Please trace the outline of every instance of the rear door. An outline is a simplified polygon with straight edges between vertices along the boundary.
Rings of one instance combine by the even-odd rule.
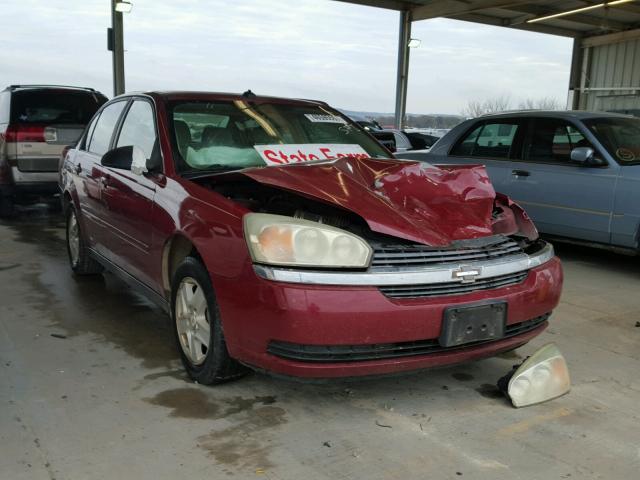
[[[102,183],[104,179],[104,171],[100,163],[102,156],[109,150],[117,123],[127,103],[126,99],[107,105],[93,120],[87,131],[87,134],[77,148],[72,167],[74,177],[75,189],[78,195],[80,206],[81,221],[92,247],[99,253],[110,259],[110,234],[107,224],[107,218],[108,214],[102,193]]]
[[[508,177],[510,186],[508,190],[515,201],[521,204],[532,218],[540,231],[549,234],[576,238],[591,241],[608,243],[610,239],[610,225],[618,166],[613,164],[598,166],[585,166],[574,163],[569,159],[572,148],[586,146],[594,148],[597,157],[604,159],[603,155],[588,141],[578,125],[567,120],[554,118],[535,118],[531,120],[525,148],[525,160],[515,164]]]
[[[103,167],[102,199],[108,212],[107,221],[111,236],[111,253],[115,263],[149,286],[154,287],[154,278],[159,278],[159,261],[153,261],[150,256],[154,225],[152,221],[154,209],[154,197],[156,189],[164,185],[164,177],[156,170],[143,175],[134,173],[129,169]],[[154,110],[151,102],[143,98],[137,98],[130,105],[114,141],[114,147],[135,146],[144,152],[148,164],[162,164],[157,161],[149,162],[154,155],[159,155]]]
[[[457,164],[483,164],[486,168],[495,190],[504,194],[511,195],[510,173],[512,169],[512,161],[521,159],[523,142],[526,131],[524,120],[517,118],[501,118],[499,119],[489,119],[473,124],[459,139],[443,162]]]

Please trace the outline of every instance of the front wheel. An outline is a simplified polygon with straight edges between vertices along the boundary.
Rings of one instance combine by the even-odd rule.
[[[178,267],[174,275],[172,285],[172,307],[171,311],[175,334],[182,361],[189,376],[200,384],[216,384],[238,378],[246,373],[246,368],[234,360],[229,355],[223,333],[218,307],[207,269],[196,259],[188,256]]]

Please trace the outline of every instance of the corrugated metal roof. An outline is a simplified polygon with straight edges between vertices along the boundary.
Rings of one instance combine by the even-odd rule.
[[[411,12],[413,20],[419,20],[442,17],[492,25],[571,37],[587,37],[629,30],[640,27],[640,1],[636,1],[599,8],[532,23],[527,21],[540,17],[603,3],[602,0],[523,1],[505,0],[337,0],[349,3],[396,10],[407,10]]]

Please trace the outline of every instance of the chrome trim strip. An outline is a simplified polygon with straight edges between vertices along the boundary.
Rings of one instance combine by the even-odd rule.
[[[254,264],[254,270],[259,277],[269,280],[299,284],[324,285],[373,286],[417,285],[445,283],[451,283],[455,271],[459,269],[461,264],[455,262],[416,269],[384,272],[333,272],[289,269]],[[481,269],[481,273],[477,276],[476,280],[525,271],[544,264],[555,256],[552,244],[547,243],[540,251],[533,255],[521,254],[514,255],[490,261],[470,262],[462,264],[464,267]]]

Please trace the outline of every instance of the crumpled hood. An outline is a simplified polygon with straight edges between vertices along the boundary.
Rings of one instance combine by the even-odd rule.
[[[445,246],[456,240],[469,239],[493,235],[491,219],[496,194],[483,166],[455,166],[440,168],[425,163],[408,161],[341,158],[334,161],[307,163],[275,167],[245,169],[240,173],[264,184],[284,189],[339,206],[362,217],[373,231],[433,246]]]

